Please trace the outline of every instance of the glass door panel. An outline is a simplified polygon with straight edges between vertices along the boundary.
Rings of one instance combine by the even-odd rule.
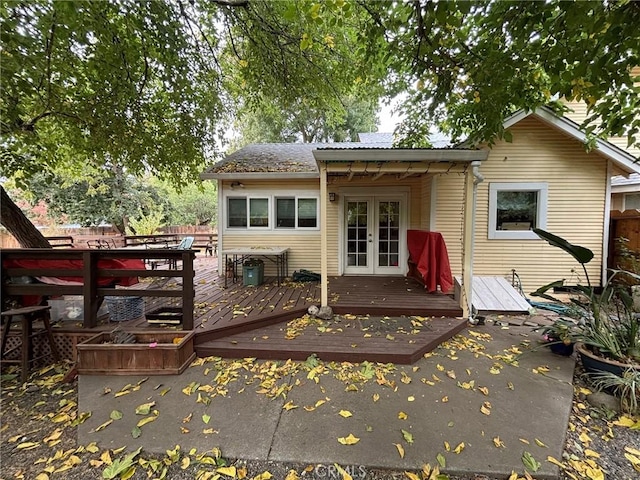
[[[381,270],[389,270],[387,267],[398,270],[400,261],[399,254],[400,230],[400,201],[396,200],[377,200],[377,207],[378,212],[377,219],[377,256],[378,262],[376,266],[376,271]]]
[[[347,247],[346,266],[353,271],[360,271],[360,273],[367,273],[362,270],[368,270],[370,266],[369,255],[369,213],[370,209],[368,200],[355,200],[351,201],[347,201],[346,208],[347,223],[346,228]]]

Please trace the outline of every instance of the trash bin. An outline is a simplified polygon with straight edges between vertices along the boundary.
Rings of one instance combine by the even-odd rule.
[[[264,273],[264,262],[259,259],[252,259],[254,258],[248,260],[243,263],[243,285],[246,286],[250,285],[257,286],[263,283]]]

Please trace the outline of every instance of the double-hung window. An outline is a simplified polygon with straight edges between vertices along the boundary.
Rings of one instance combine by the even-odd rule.
[[[317,198],[287,197],[278,197],[274,200],[276,205],[275,212],[275,224],[276,228],[297,228],[301,229],[308,228],[317,228],[318,224],[318,203]]]
[[[228,215],[227,226],[230,228],[269,228],[269,198],[227,197],[227,209]]]
[[[514,183],[491,183],[489,187],[489,218],[488,239],[538,239],[539,237],[533,232],[533,228],[546,229],[548,188],[547,183],[542,182]]]

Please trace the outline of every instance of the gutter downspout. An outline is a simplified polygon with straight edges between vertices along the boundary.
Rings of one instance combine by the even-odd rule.
[[[464,249],[463,272],[463,303],[462,307],[464,316],[468,318],[470,323],[476,324],[475,314],[472,303],[473,295],[473,273],[475,224],[477,197],[477,185],[484,181],[484,177],[479,171],[480,161],[473,161],[471,164],[471,171],[466,175],[465,182],[464,229],[463,247]]]

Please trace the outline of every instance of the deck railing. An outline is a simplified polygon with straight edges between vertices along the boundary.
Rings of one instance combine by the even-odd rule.
[[[97,312],[105,296],[176,297],[182,297],[182,329],[193,330],[194,281],[194,269],[193,264],[196,252],[192,250],[150,249],[76,249],[2,249],[0,255],[2,266],[1,297],[3,301],[9,297],[18,296],[33,296],[82,295],[84,300],[84,327],[91,328],[97,326]],[[175,277],[183,279],[180,289],[156,288],[116,288],[115,284],[119,278]],[[140,259],[146,262],[165,260],[168,265],[177,265],[173,268],[156,270],[143,269],[103,268],[99,267],[100,260],[114,260]],[[72,268],[20,268],[11,266],[11,260],[71,260]],[[16,280],[20,277],[55,277],[63,279],[67,277],[82,277],[82,284],[63,285],[38,282],[30,283],[21,283]],[[105,278],[114,280],[109,286],[101,286]]]

